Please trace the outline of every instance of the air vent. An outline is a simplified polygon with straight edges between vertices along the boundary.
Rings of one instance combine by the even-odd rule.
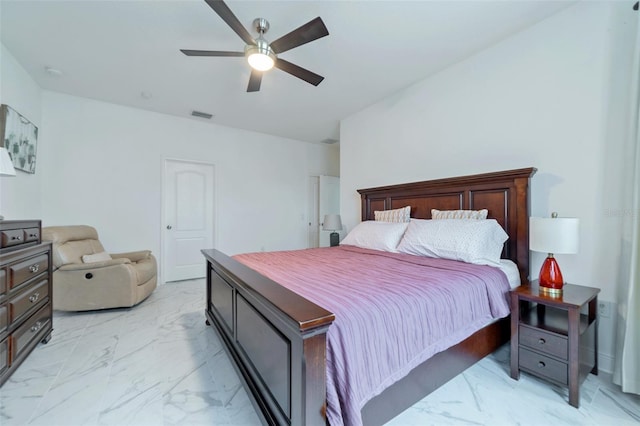
[[[197,117],[208,119],[210,119],[214,116],[211,114],[199,111],[195,111],[194,109],[191,114],[192,116]]]
[[[338,142],[338,140],[329,138],[322,140],[321,143],[328,144],[334,144]]]

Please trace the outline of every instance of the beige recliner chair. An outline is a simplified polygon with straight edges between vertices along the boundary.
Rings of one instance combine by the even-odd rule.
[[[157,265],[155,257],[147,250],[128,253],[107,254],[99,240],[97,232],[93,227],[80,225],[78,226],[56,226],[43,228],[42,240],[53,241],[53,309],[65,311],[82,311],[121,307],[130,307],[139,303],[149,296],[157,286]]]

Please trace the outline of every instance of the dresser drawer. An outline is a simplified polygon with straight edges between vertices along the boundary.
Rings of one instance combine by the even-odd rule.
[[[49,257],[45,253],[25,260],[19,263],[13,265],[9,267],[10,273],[9,288],[10,290],[16,287],[30,279],[38,275],[47,271],[49,266],[48,261]]]
[[[4,384],[37,345],[41,341],[51,338],[52,324],[51,288],[52,274],[52,265],[51,258],[52,242],[41,243],[40,221],[0,221],[0,284],[0,387]],[[13,234],[18,242],[17,234],[21,235],[19,243],[5,248],[4,243]]]
[[[6,304],[4,304],[0,306],[0,337],[4,331],[6,331],[9,322],[8,319],[8,308]]]
[[[8,355],[9,355],[8,344],[8,339],[6,339],[0,342],[0,373],[3,373],[7,368],[9,364]]]
[[[519,356],[519,363],[520,367],[532,373],[552,380],[564,385],[568,385],[568,368],[567,364],[527,349],[520,347]]]
[[[32,284],[18,294],[14,296],[8,301],[9,309],[9,323],[12,324],[44,301],[48,296],[48,282],[46,279]]]
[[[40,239],[40,229],[38,228],[26,228],[28,229],[24,229],[24,242],[28,242],[39,241]]]
[[[558,357],[564,360],[568,360],[568,341],[566,337],[561,336],[541,330],[536,328],[519,325],[519,343],[540,352]]]
[[[10,337],[11,341],[11,362],[13,363],[34,340],[43,336],[38,334],[43,330],[49,328],[51,320],[51,304],[47,304],[35,314],[25,321],[25,323],[12,333]]]
[[[11,230],[5,230],[0,233],[0,243],[2,248],[9,247],[24,243],[24,229],[13,229]]]
[[[0,270],[0,298],[6,293],[7,287],[6,272],[4,268]]]

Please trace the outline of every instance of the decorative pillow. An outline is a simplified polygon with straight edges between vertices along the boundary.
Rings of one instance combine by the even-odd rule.
[[[110,260],[112,260],[112,257],[106,252],[100,252],[95,254],[87,255],[83,255],[81,260],[85,263],[92,263],[105,261]]]
[[[474,210],[443,210],[431,209],[432,219],[440,220],[443,219],[486,219],[488,214],[488,209]]]
[[[340,245],[351,245],[363,248],[391,252],[397,252],[396,248],[409,224],[405,222],[401,223],[374,221],[363,221],[351,230],[345,238],[341,241]]]
[[[456,260],[474,264],[498,266],[504,243],[509,237],[495,219],[484,220],[466,219],[420,220],[414,218],[410,223],[404,236],[397,248],[398,252],[416,255]]]
[[[378,211],[374,211],[374,215],[375,221],[392,222],[409,222],[410,218],[411,206],[407,206],[402,208],[390,210]]]

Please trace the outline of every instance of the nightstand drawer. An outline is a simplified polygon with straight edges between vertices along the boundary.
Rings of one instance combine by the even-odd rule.
[[[564,360],[568,360],[568,341],[566,337],[561,336],[544,331],[536,328],[520,325],[519,328],[519,343],[540,352],[558,357]]]
[[[521,347],[519,355],[519,363],[520,367],[532,373],[555,381],[562,384],[567,385],[568,383],[568,366],[564,363]]]

